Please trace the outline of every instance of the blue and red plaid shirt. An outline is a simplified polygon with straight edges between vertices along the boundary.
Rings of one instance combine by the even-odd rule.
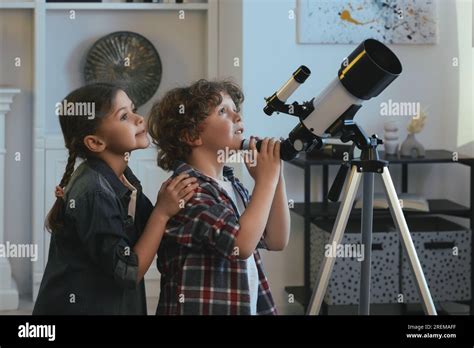
[[[249,288],[246,260],[239,258],[236,252],[235,240],[240,228],[238,210],[231,198],[215,181],[183,162],[179,162],[174,172],[174,176],[184,172],[198,179],[199,187],[196,194],[188,201],[183,209],[169,221],[158,252],[157,266],[161,274],[161,291],[157,311],[158,315],[251,315]],[[259,275],[259,283],[257,305],[257,315],[275,315],[276,310],[264,272],[261,257],[256,249],[253,254]],[[240,195],[246,207],[250,199],[249,192],[234,175],[232,167],[224,167],[223,173]],[[263,236],[256,248],[266,248]]]

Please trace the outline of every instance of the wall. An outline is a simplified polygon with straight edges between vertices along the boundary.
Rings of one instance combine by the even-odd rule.
[[[5,168],[6,172],[5,181],[5,221],[0,221],[0,223],[5,223],[5,241],[17,244],[30,244],[32,239],[31,224],[31,182],[32,158],[31,153],[32,145],[33,61],[33,17],[32,10],[0,10],[0,50],[1,54],[0,67],[0,85],[21,89],[21,93],[14,98],[11,111],[6,115],[6,149]],[[17,283],[20,293],[28,293],[31,289],[31,280],[32,264],[29,258],[10,258],[12,272]],[[15,57],[21,58],[21,66],[15,67]],[[18,151],[22,159],[18,162],[15,157]]]
[[[84,84],[83,69],[87,53],[97,39],[116,31],[130,31],[139,33],[151,41],[160,56],[163,69],[162,78],[157,93],[145,104],[138,110],[145,116],[153,102],[169,89],[173,88],[185,83],[190,79],[198,79],[206,73],[205,57],[206,47],[202,45],[203,39],[206,35],[206,28],[205,11],[186,11],[184,20],[179,20],[176,11],[102,11],[76,11],[76,20],[69,19],[69,11],[58,10],[47,12],[46,42],[47,62],[46,69],[48,90],[47,95],[46,132],[51,133],[61,133],[54,111],[55,104],[68,94],[71,90]]]
[[[394,45],[390,46],[400,58],[404,69],[403,74],[386,90],[376,98],[366,103],[355,119],[369,134],[376,133],[383,136],[383,123],[388,120],[396,120],[400,129],[400,141],[404,140],[407,133],[405,128],[409,121],[409,117],[394,117],[380,116],[380,103],[390,99],[401,102],[419,102],[428,109],[428,119],[424,129],[416,138],[428,149],[446,149],[474,156],[474,136],[472,110],[472,53],[470,31],[472,22],[470,1],[439,0],[439,41],[437,45],[412,46],[408,45]],[[265,97],[270,95],[285,82],[299,65],[306,64],[312,71],[312,75],[290,100],[308,100],[317,95],[336,75],[341,61],[356,47],[349,45],[300,45],[296,43],[296,19],[289,19],[289,11],[296,9],[296,0],[244,0],[243,13],[244,26],[243,41],[244,62],[243,79],[246,101],[243,109],[247,134],[285,137],[296,124],[295,120],[286,115],[275,115],[271,120],[262,111]],[[283,312],[296,312],[295,306],[289,305],[283,287],[287,285],[301,285],[303,281],[303,221],[293,215],[291,241],[286,251],[280,253],[270,252],[264,255],[266,268],[277,304]],[[466,205],[470,204],[466,188],[469,183],[469,171],[466,167],[440,164],[423,167],[421,172],[415,165],[409,171],[409,192],[419,194],[429,198],[448,198]],[[303,171],[286,164],[285,169],[288,198],[297,201],[303,201]],[[314,168],[311,197],[315,200],[321,200],[321,169]],[[401,170],[394,165],[391,171],[396,188],[400,189]],[[459,57],[459,67],[452,66],[453,57]],[[337,168],[330,169],[331,184]],[[376,179],[376,192],[382,192],[380,184]],[[252,184],[247,175],[247,185]]]
[[[95,40],[108,33],[117,30],[137,31],[151,40],[159,52],[164,68],[160,87],[152,100],[140,107],[139,112],[145,116],[154,101],[170,88],[187,84],[197,79],[206,77],[206,46],[201,43],[207,39],[205,11],[186,11],[186,19],[181,27],[170,32],[170,22],[176,20],[176,11],[76,11],[76,18],[74,22],[68,19],[68,10],[48,11],[46,26],[47,40],[46,45],[46,98],[47,113],[46,128],[48,135],[60,134],[59,126],[54,116],[54,104],[69,92],[83,83],[82,70],[86,53]],[[15,100],[6,122],[6,147],[8,151],[6,159],[6,190],[5,239],[13,243],[32,243],[31,193],[32,172],[31,155],[32,150],[33,88],[33,10],[0,10],[0,46],[2,57],[0,64],[0,84],[19,88],[23,91]],[[237,83],[242,84],[242,74],[240,66],[234,66],[234,57],[242,57],[242,5],[240,1],[224,0],[218,3],[219,16],[218,27],[219,32],[217,70],[220,77],[232,77]],[[32,265],[29,259],[10,259],[14,278],[18,284],[20,294],[27,298],[31,296],[32,280]],[[18,56],[22,57],[22,68],[16,70],[12,68],[13,59]],[[22,159],[19,163],[13,159],[16,151],[21,152]],[[177,45],[177,40],[183,44]]]

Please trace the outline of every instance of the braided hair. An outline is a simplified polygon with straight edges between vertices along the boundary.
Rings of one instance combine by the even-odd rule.
[[[84,143],[85,136],[96,134],[98,128],[102,120],[111,110],[113,103],[118,91],[125,89],[113,84],[103,83],[94,83],[77,89],[72,92],[57,106],[76,105],[86,103],[91,103],[94,111],[94,117],[84,114],[79,114],[67,112],[58,113],[60,124],[68,154],[67,162],[64,173],[57,189],[61,194],[56,193],[56,201],[46,217],[45,226],[47,230],[51,232],[60,230],[63,226],[64,221],[65,203],[63,197],[63,193],[73,174],[77,158],[87,159],[91,154]],[[80,110],[73,107],[72,110]]]

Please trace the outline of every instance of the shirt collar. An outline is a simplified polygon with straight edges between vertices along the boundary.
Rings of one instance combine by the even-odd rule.
[[[119,179],[105,161],[96,157],[92,157],[87,159],[87,163],[89,167],[93,169],[105,177],[105,178],[109,183],[118,197],[122,197],[131,192]],[[133,185],[137,190],[137,191],[141,191],[142,189],[140,182],[136,177],[128,166],[127,166],[124,172],[125,176],[132,186]]]
[[[174,172],[177,176],[178,175],[182,173],[186,173],[195,177],[198,177],[208,182],[215,182],[213,179],[203,174],[203,173],[186,163],[179,160],[175,162],[175,168]],[[223,169],[223,176],[228,179],[232,182],[234,182],[235,178],[234,174],[234,170],[232,167],[228,166],[224,166]]]
[[[174,168],[174,175],[178,175],[182,173],[186,173],[191,176],[199,178],[207,182],[208,188],[210,187],[212,192],[219,198],[219,193],[225,195],[229,200],[234,210],[236,215],[239,216],[239,211],[236,205],[229,195],[227,191],[222,188],[217,181],[205,175],[193,167],[186,163],[182,161],[176,160]],[[240,196],[245,207],[246,207],[249,199],[248,193],[239,181],[234,175],[234,168],[227,166],[223,166],[223,176],[229,180],[237,191]]]

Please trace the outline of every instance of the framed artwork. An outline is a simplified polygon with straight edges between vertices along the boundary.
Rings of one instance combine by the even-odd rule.
[[[438,27],[436,0],[298,0],[297,5],[298,17],[297,24],[298,42],[304,44],[357,44],[368,38],[372,38],[388,44],[436,44]]]

